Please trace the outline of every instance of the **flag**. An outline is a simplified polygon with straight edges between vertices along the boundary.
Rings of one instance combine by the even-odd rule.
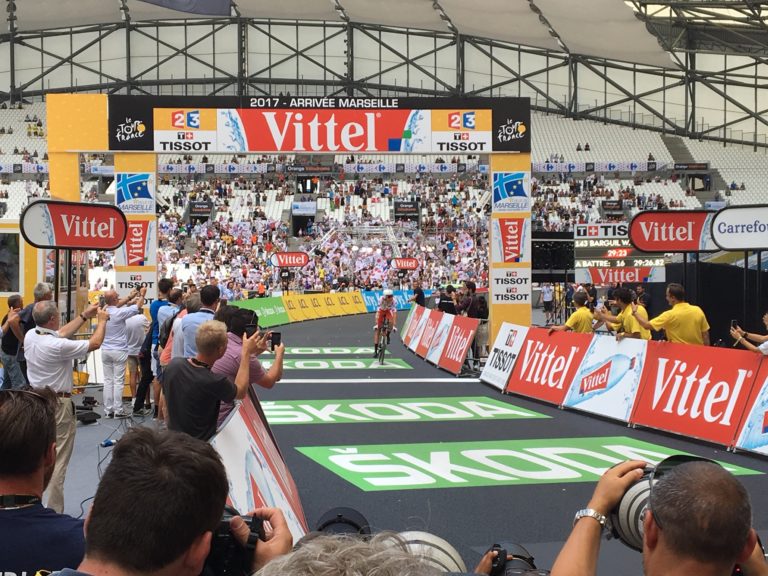
[[[493,176],[493,198],[494,204],[506,199],[514,197],[527,197],[524,181],[527,175],[525,172],[513,172],[509,173],[503,172],[496,172]]]
[[[139,0],[147,3],[182,12],[204,15],[231,16],[231,0]]]
[[[131,200],[143,199],[152,200],[152,195],[149,188],[149,180],[151,175],[149,173],[129,174],[118,173],[116,177],[117,181],[116,186],[116,193],[118,206]]]

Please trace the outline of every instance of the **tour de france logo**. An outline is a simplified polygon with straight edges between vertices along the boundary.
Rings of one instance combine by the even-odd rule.
[[[115,136],[118,141],[122,142],[139,139],[143,138],[146,132],[146,126],[142,120],[134,120],[130,117],[126,117],[125,121],[118,125]]]
[[[499,127],[497,135],[497,140],[500,142],[509,142],[513,140],[524,138],[527,133],[527,127],[525,122],[513,120],[514,119],[507,119],[506,123]]]

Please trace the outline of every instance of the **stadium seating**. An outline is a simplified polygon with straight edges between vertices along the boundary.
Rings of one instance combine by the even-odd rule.
[[[646,161],[650,152],[657,162],[667,163],[673,160],[659,133],[606,124],[587,120],[574,121],[555,115],[548,115],[532,112],[532,162],[548,162],[552,155],[562,155],[567,162],[574,161],[586,162],[597,161]],[[582,148],[589,143],[590,151],[576,151],[579,143]]]
[[[685,144],[697,162],[709,161],[712,168],[717,168],[722,177],[729,186],[734,181],[739,189],[743,182],[746,190],[719,190],[728,202],[732,204],[746,204],[765,203],[768,198],[765,191],[765,184],[768,180],[768,167],[765,150],[754,152],[749,148],[745,148],[738,146],[730,146],[724,147],[720,144],[715,142],[686,139]]]

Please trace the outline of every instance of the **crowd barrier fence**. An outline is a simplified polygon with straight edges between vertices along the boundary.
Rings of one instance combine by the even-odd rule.
[[[768,358],[748,351],[625,338],[619,341],[611,335],[550,332],[546,329],[503,323],[494,343],[480,379],[502,391],[628,423],[704,440],[733,449],[740,449],[768,455]]]

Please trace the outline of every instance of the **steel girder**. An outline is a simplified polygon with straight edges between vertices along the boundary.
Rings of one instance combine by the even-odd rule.
[[[768,133],[766,110],[760,110],[727,93],[728,86],[738,86],[756,91],[768,89],[768,78],[757,74],[758,65],[768,64],[762,55],[749,55],[751,61],[715,71],[698,70],[689,27],[670,38],[658,31],[659,22],[648,11],[648,5],[665,3],[633,0],[641,16],[676,61],[677,69],[663,69],[515,45],[452,33],[425,32],[349,22],[289,22],[239,17],[181,22],[132,22],[129,16],[121,23],[77,29],[19,32],[12,24],[10,33],[0,37],[0,44],[9,43],[11,86],[0,88],[0,100],[36,99],[50,92],[78,91],[138,94],[201,94],[257,95],[281,92],[316,95],[531,96],[535,109],[573,117],[654,129],[680,135],[728,140],[726,130],[749,119],[763,133]],[[731,117],[705,126],[698,122],[697,92],[700,88],[713,92],[731,111]],[[69,69],[72,77],[80,71],[99,81],[45,87],[45,81],[57,71]],[[102,58],[102,47],[121,34],[126,37],[121,66]],[[40,69],[19,79],[18,49],[40,55]],[[667,114],[671,92],[683,88],[684,117],[676,119]],[[604,85],[603,98],[588,103],[582,85],[587,77]],[[711,11],[712,2],[665,2],[675,10]],[[65,54],[50,47],[65,36],[78,39]],[[231,44],[234,37],[234,54],[217,55],[216,42]],[[552,75],[559,77],[567,91],[563,101],[558,100]],[[466,80],[478,66],[482,67],[484,82]],[[168,77],[166,67],[181,61],[178,76]],[[99,61],[81,57],[98,48]],[[155,56],[147,63],[147,46],[154,47]],[[642,79],[657,78],[650,88]],[[164,32],[173,28],[173,40]]]

